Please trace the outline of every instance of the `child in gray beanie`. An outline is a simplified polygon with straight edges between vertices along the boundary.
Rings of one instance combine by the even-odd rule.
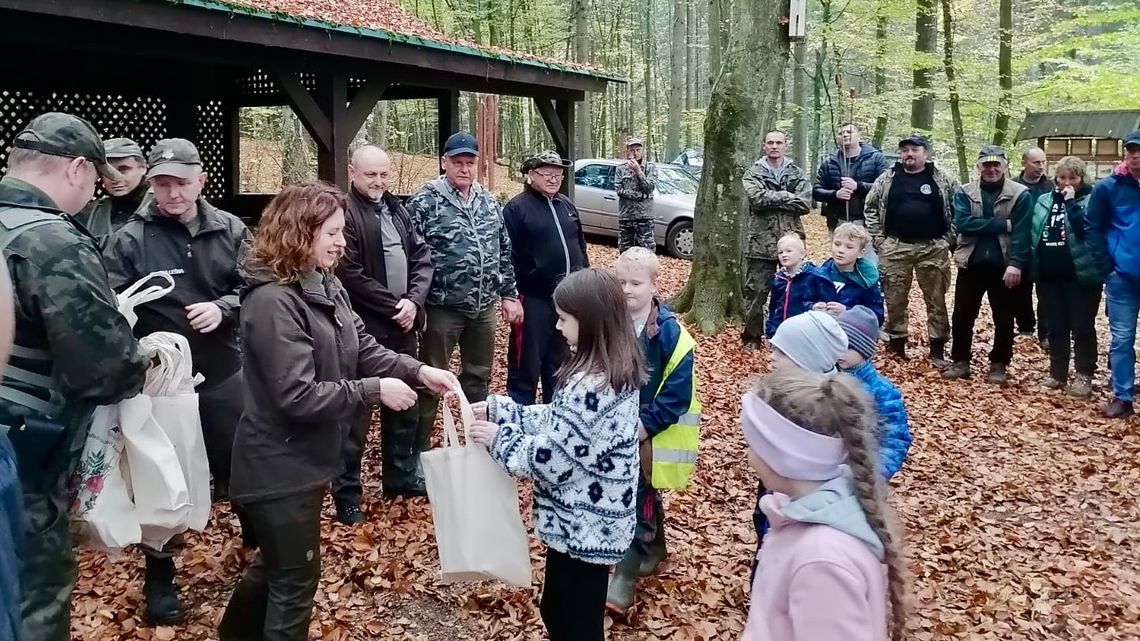
[[[818,311],[810,311],[788,318],[779,327],[770,342],[773,347],[772,362],[773,369],[781,367],[788,362],[802,369],[823,374],[834,372],[839,358],[848,348],[848,337],[836,318],[827,313]]]

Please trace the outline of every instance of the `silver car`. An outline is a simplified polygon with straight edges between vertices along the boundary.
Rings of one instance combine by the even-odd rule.
[[[691,260],[694,246],[693,221],[698,183],[688,172],[679,167],[657,162],[658,183],[654,196],[655,237],[658,245],[663,246],[670,255]],[[580,159],[575,162],[575,183],[573,200],[580,214],[585,233],[617,238],[618,234],[618,203],[614,183],[615,167],[626,161],[606,159]]]

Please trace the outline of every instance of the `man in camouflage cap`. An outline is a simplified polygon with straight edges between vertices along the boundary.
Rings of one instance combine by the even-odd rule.
[[[644,145],[642,139],[631,137],[626,140],[626,162],[615,167],[614,182],[618,197],[619,213],[619,254],[630,247],[639,246],[655,252],[656,244],[654,232],[655,221],[653,207],[654,194],[658,178],[656,166],[648,164],[644,158]]]
[[[407,208],[417,232],[428,244],[434,271],[426,300],[427,324],[420,343],[420,360],[428,365],[445,369],[457,344],[460,350],[460,372],[458,377],[466,397],[473,403],[487,398],[492,369],[497,318],[496,307],[501,307],[503,319],[512,326],[523,321],[523,310],[519,301],[511,255],[512,248],[499,203],[475,180],[478,146],[472,134],[460,131],[447,139],[441,159],[444,175],[429,182],[407,202]],[[421,449],[427,449],[438,405],[438,396],[425,393],[419,399]]]
[[[239,310],[238,290],[242,283],[236,268],[251,234],[239,218],[213,206],[201,196],[207,179],[198,150],[189,140],[175,138],[158,141],[149,153],[147,178],[153,194],[148,203],[110,238],[105,253],[111,287],[120,292],[151,273],[164,272],[174,276],[175,288],[169,295],[137,307],[136,337],[160,331],[173,332],[188,338],[195,373],[201,373],[205,379],[197,388],[202,431],[217,500],[227,496],[234,433],[243,408],[241,362],[237,333]],[[181,551],[182,537],[176,537],[162,550],[144,549],[146,568],[143,591],[146,599],[145,619],[156,625],[167,625],[181,620],[183,612],[174,583],[174,554]]]
[[[144,180],[147,170],[147,164],[143,153],[138,144],[128,138],[115,138],[104,141],[105,153],[108,161],[120,174],[124,180],[118,181],[102,178],[102,185],[108,195],[88,204],[77,216],[78,221],[99,241],[100,248],[104,248],[110,236],[126,223],[130,216],[140,209],[149,190],[149,186]]]
[[[52,112],[37,117],[16,136],[8,162],[8,173],[0,182],[0,242],[14,288],[16,325],[13,354],[0,385],[0,425],[6,426],[17,454],[24,500],[24,542],[21,575],[22,638],[26,641],[68,641],[70,632],[69,613],[76,572],[75,557],[68,529],[68,492],[65,484],[81,454],[95,406],[114,403],[140,392],[147,366],[125,317],[119,312],[94,240],[72,218],[92,197],[98,175],[117,182],[123,178],[108,164],[100,137],[90,123],[71,115]]]

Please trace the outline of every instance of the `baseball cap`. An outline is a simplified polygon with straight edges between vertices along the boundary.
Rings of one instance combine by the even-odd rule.
[[[627,139],[625,144],[627,148],[635,146],[644,146],[643,140],[639,138],[634,136],[627,137]]]
[[[570,167],[572,163],[569,161],[564,161],[559,154],[553,151],[546,150],[532,156],[523,162],[520,170],[525,173],[540,167],[549,166],[558,167],[564,169]]]
[[[1007,160],[1004,149],[997,145],[986,145],[981,148],[978,158],[980,163],[1001,162],[1006,162]]]
[[[126,138],[112,138],[104,141],[105,154],[108,159],[115,159],[132,157],[136,157],[144,161],[146,157],[141,148],[137,143],[130,139]]]
[[[1126,135],[1123,142],[1124,147],[1135,145],[1140,145],[1140,128]]]
[[[48,112],[33,119],[15,136],[13,147],[51,155],[74,158],[84,158],[93,164],[100,175],[114,181],[123,181],[123,176],[107,163],[107,158],[101,138],[95,129],[88,121],[70,114],[58,112]]]
[[[202,164],[200,156],[194,144],[187,140],[178,138],[159,140],[151,149],[147,161],[150,168],[146,176],[148,179],[158,176],[171,176],[183,179],[191,178],[201,170]]]
[[[930,149],[930,142],[928,138],[918,133],[913,133],[901,139],[898,144],[899,147],[908,144],[922,147],[928,150]]]
[[[450,136],[446,141],[444,147],[444,155],[448,157],[465,154],[479,155],[477,142],[475,138],[472,134],[465,132],[458,132]]]

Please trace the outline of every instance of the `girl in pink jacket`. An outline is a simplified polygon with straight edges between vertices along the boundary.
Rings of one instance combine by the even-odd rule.
[[[900,641],[904,638],[906,610],[906,569],[900,548],[901,540],[886,502],[874,438],[875,406],[858,381],[846,374],[825,375],[789,368],[769,375],[742,398],[742,423],[751,464],[770,493],[759,504],[771,523],[758,557],[758,570],[752,588],[750,611],[741,641]]]

